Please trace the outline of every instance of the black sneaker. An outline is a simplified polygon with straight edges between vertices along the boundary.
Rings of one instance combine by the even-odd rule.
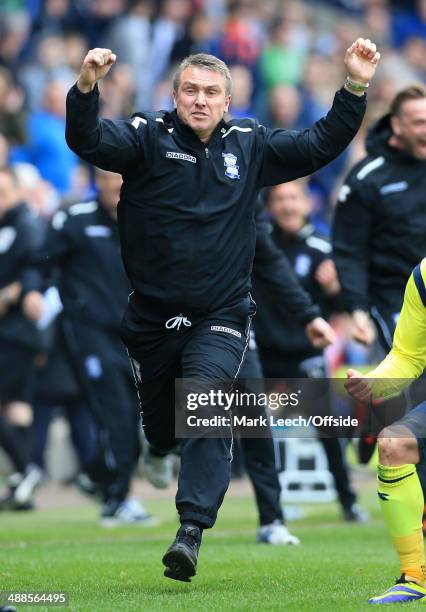
[[[201,542],[201,531],[196,525],[182,525],[178,531],[175,540],[168,549],[163,557],[162,561],[166,568],[163,575],[172,579],[186,582],[190,582],[192,577],[196,574],[197,562],[199,549]]]

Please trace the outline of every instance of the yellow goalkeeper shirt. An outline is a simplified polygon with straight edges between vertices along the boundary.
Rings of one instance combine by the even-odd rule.
[[[392,349],[383,361],[371,372],[367,374],[366,378],[382,379],[374,384],[373,391],[374,397],[386,397],[393,395],[409,385],[411,381],[421,375],[426,366],[426,257],[420,264],[414,269],[406,286],[403,305],[394,334]],[[393,379],[385,382],[383,379]]]

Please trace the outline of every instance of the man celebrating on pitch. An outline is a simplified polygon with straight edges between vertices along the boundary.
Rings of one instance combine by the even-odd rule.
[[[330,113],[306,131],[269,130],[250,119],[224,121],[231,97],[231,78],[227,66],[214,56],[199,54],[184,59],[173,78],[174,112],[141,113],[128,121],[99,120],[97,81],[106,75],[117,58],[110,49],[92,49],[86,56],[77,82],[68,94],[66,135],[69,146],[85,160],[104,169],[121,173],[124,179],[118,213],[123,261],[133,288],[121,333],[130,354],[138,386],[145,434],[153,457],[162,457],[175,447],[175,377],[202,381],[235,379],[246,349],[249,327],[255,309],[249,295],[251,267],[255,248],[254,208],[258,189],[308,175],[334,159],[348,145],[360,126],[365,110],[365,91],[380,58],[373,42],[360,38],[346,51],[345,62],[348,76],[344,86],[336,95]],[[233,436],[226,437],[199,437],[180,439],[181,466],[176,502],[181,524],[175,540],[163,556],[166,577],[188,582],[195,573],[203,529],[212,527],[229,483]]]

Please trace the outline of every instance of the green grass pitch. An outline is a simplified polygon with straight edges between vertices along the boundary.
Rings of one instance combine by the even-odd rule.
[[[87,612],[176,611],[266,610],[270,611],[369,610],[375,609],[365,603],[367,599],[389,587],[398,573],[398,563],[383,525],[373,489],[362,495],[362,503],[372,511],[371,523],[361,526],[342,523],[336,504],[311,506],[305,518],[290,523],[291,529],[303,541],[300,547],[276,547],[254,543],[256,515],[253,499],[230,496],[225,499],[216,528],[205,533],[199,561],[198,574],[190,584],[175,582],[163,577],[161,557],[176,531],[176,517],[172,501],[156,501],[148,504],[150,510],[161,518],[161,525],[154,527],[126,527],[107,529],[97,526],[98,510],[95,506],[62,510],[46,510],[30,513],[1,513],[0,518],[0,590],[35,591],[69,591],[70,600],[69,609]],[[24,607],[19,605],[18,610],[50,610],[67,608]],[[424,604],[411,602],[410,609]],[[402,605],[393,605],[390,609],[399,610]]]

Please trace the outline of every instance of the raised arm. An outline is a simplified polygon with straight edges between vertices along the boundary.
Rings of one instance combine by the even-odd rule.
[[[69,147],[84,160],[106,170],[117,172],[123,174],[131,168],[143,163],[143,148],[140,143],[140,139],[144,125],[139,123],[123,120],[114,121],[98,118],[99,92],[96,82],[107,74],[116,60],[116,56],[110,49],[93,49],[85,56],[77,83],[72,87],[67,96],[66,133],[66,140]]]
[[[336,158],[349,144],[360,127],[366,109],[366,99],[365,92],[380,60],[380,55],[376,50],[376,45],[369,40],[360,38],[347,49],[344,61],[348,75],[343,88],[336,93],[332,107],[326,116],[314,124],[311,128],[299,132],[281,129],[269,130],[264,128],[264,139],[263,160],[260,177],[260,186],[269,186],[292,180],[312,173]]]

